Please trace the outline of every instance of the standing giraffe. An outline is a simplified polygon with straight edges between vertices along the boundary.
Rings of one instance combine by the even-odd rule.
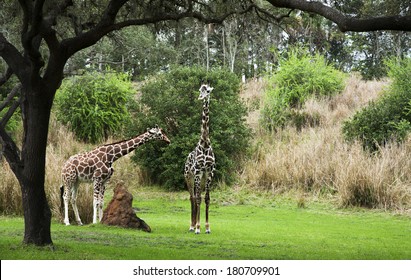
[[[184,175],[188,190],[190,194],[191,210],[191,220],[190,231],[195,231],[196,235],[200,233],[200,217],[201,195],[201,182],[205,181],[205,193],[206,215],[206,219],[205,223],[206,233],[211,233],[208,218],[210,198],[209,192],[215,166],[215,158],[211,143],[209,136],[209,110],[210,94],[213,89],[208,83],[203,83],[199,90],[200,92],[199,99],[203,101],[202,121],[201,130],[201,137],[196,147],[188,156],[185,165],[185,170]]]
[[[91,151],[71,156],[64,165],[62,169],[62,179],[63,185],[61,186],[62,202],[64,201],[64,224],[70,225],[68,214],[68,205],[71,195],[71,202],[77,223],[82,226],[76,202],[78,187],[80,180],[92,181],[94,185],[93,200],[93,223],[97,223],[97,215],[99,222],[102,218],[103,212],[103,202],[105,188],[105,184],[112,175],[114,171],[112,167],[113,162],[134,150],[139,146],[151,140],[157,139],[162,140],[169,144],[170,140],[157,125],[155,127],[140,135],[131,139],[105,145],[98,147]]]

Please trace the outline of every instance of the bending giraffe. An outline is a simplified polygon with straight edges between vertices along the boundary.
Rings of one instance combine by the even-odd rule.
[[[70,225],[68,214],[68,206],[70,198],[77,223],[82,226],[76,202],[77,196],[78,186],[81,180],[88,181],[92,181],[94,186],[93,199],[93,223],[97,223],[97,219],[101,221],[103,214],[103,203],[105,188],[105,184],[112,175],[114,171],[112,167],[113,162],[134,150],[139,146],[151,140],[157,139],[164,141],[169,145],[170,141],[160,128],[156,125],[155,127],[140,135],[134,138],[98,147],[91,151],[72,156],[67,160],[62,169],[62,179],[63,185],[61,186],[62,200],[62,205],[64,202],[64,224]]]
[[[196,147],[188,156],[185,165],[185,170],[184,174],[187,187],[190,194],[191,210],[191,220],[190,231],[195,231],[196,235],[200,233],[200,217],[201,195],[201,183],[205,181],[205,203],[206,207],[205,214],[205,232],[210,234],[209,215],[210,193],[210,187],[214,172],[215,166],[215,158],[211,143],[209,136],[209,111],[210,93],[214,89],[207,84],[202,84],[199,90],[200,92],[199,99],[203,101],[202,121],[201,130],[201,137]]]

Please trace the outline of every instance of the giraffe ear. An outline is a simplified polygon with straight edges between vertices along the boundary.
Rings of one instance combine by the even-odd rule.
[[[155,128],[158,129],[159,128],[158,124],[155,124]]]

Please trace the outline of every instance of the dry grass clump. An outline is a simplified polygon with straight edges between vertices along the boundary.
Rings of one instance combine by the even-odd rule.
[[[253,157],[246,164],[240,176],[243,183],[251,188],[258,190],[268,190],[274,193],[279,193],[291,190],[298,190],[316,195],[328,195],[338,200],[340,205],[346,206],[350,205],[402,210],[409,209],[411,205],[411,176],[406,175],[411,166],[411,159],[409,155],[411,147],[411,139],[401,144],[394,144],[382,147],[378,153],[372,154],[363,150],[360,144],[344,142],[341,132],[341,123],[357,110],[378,96],[383,88],[388,83],[374,81],[366,82],[352,76],[347,82],[347,86],[342,94],[328,99],[312,99],[307,101],[302,110],[308,116],[314,116],[319,121],[314,125],[307,125],[299,130],[290,126],[272,133],[259,130],[255,131],[255,140]]]
[[[6,161],[4,159],[0,161],[0,213],[9,214],[13,214],[22,215],[23,213],[21,192],[20,187],[17,180]]]

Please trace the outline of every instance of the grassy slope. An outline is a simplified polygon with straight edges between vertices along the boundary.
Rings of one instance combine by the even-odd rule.
[[[381,212],[357,209],[336,209],[327,203],[309,202],[307,208],[298,208],[295,200],[259,198],[253,201],[246,201],[245,205],[221,203],[222,194],[216,194],[211,209],[212,235],[201,234],[197,236],[187,231],[189,223],[189,205],[185,193],[173,194],[151,189],[147,195],[143,189],[142,194],[136,193],[134,202],[140,209],[139,216],[151,226],[153,232],[149,233],[100,225],[73,226],[67,227],[57,222],[52,223],[52,235],[55,247],[54,252],[49,248],[37,248],[21,245],[24,224],[22,218],[0,217],[0,259],[7,259],[411,259],[411,221],[409,217],[399,216]]]

